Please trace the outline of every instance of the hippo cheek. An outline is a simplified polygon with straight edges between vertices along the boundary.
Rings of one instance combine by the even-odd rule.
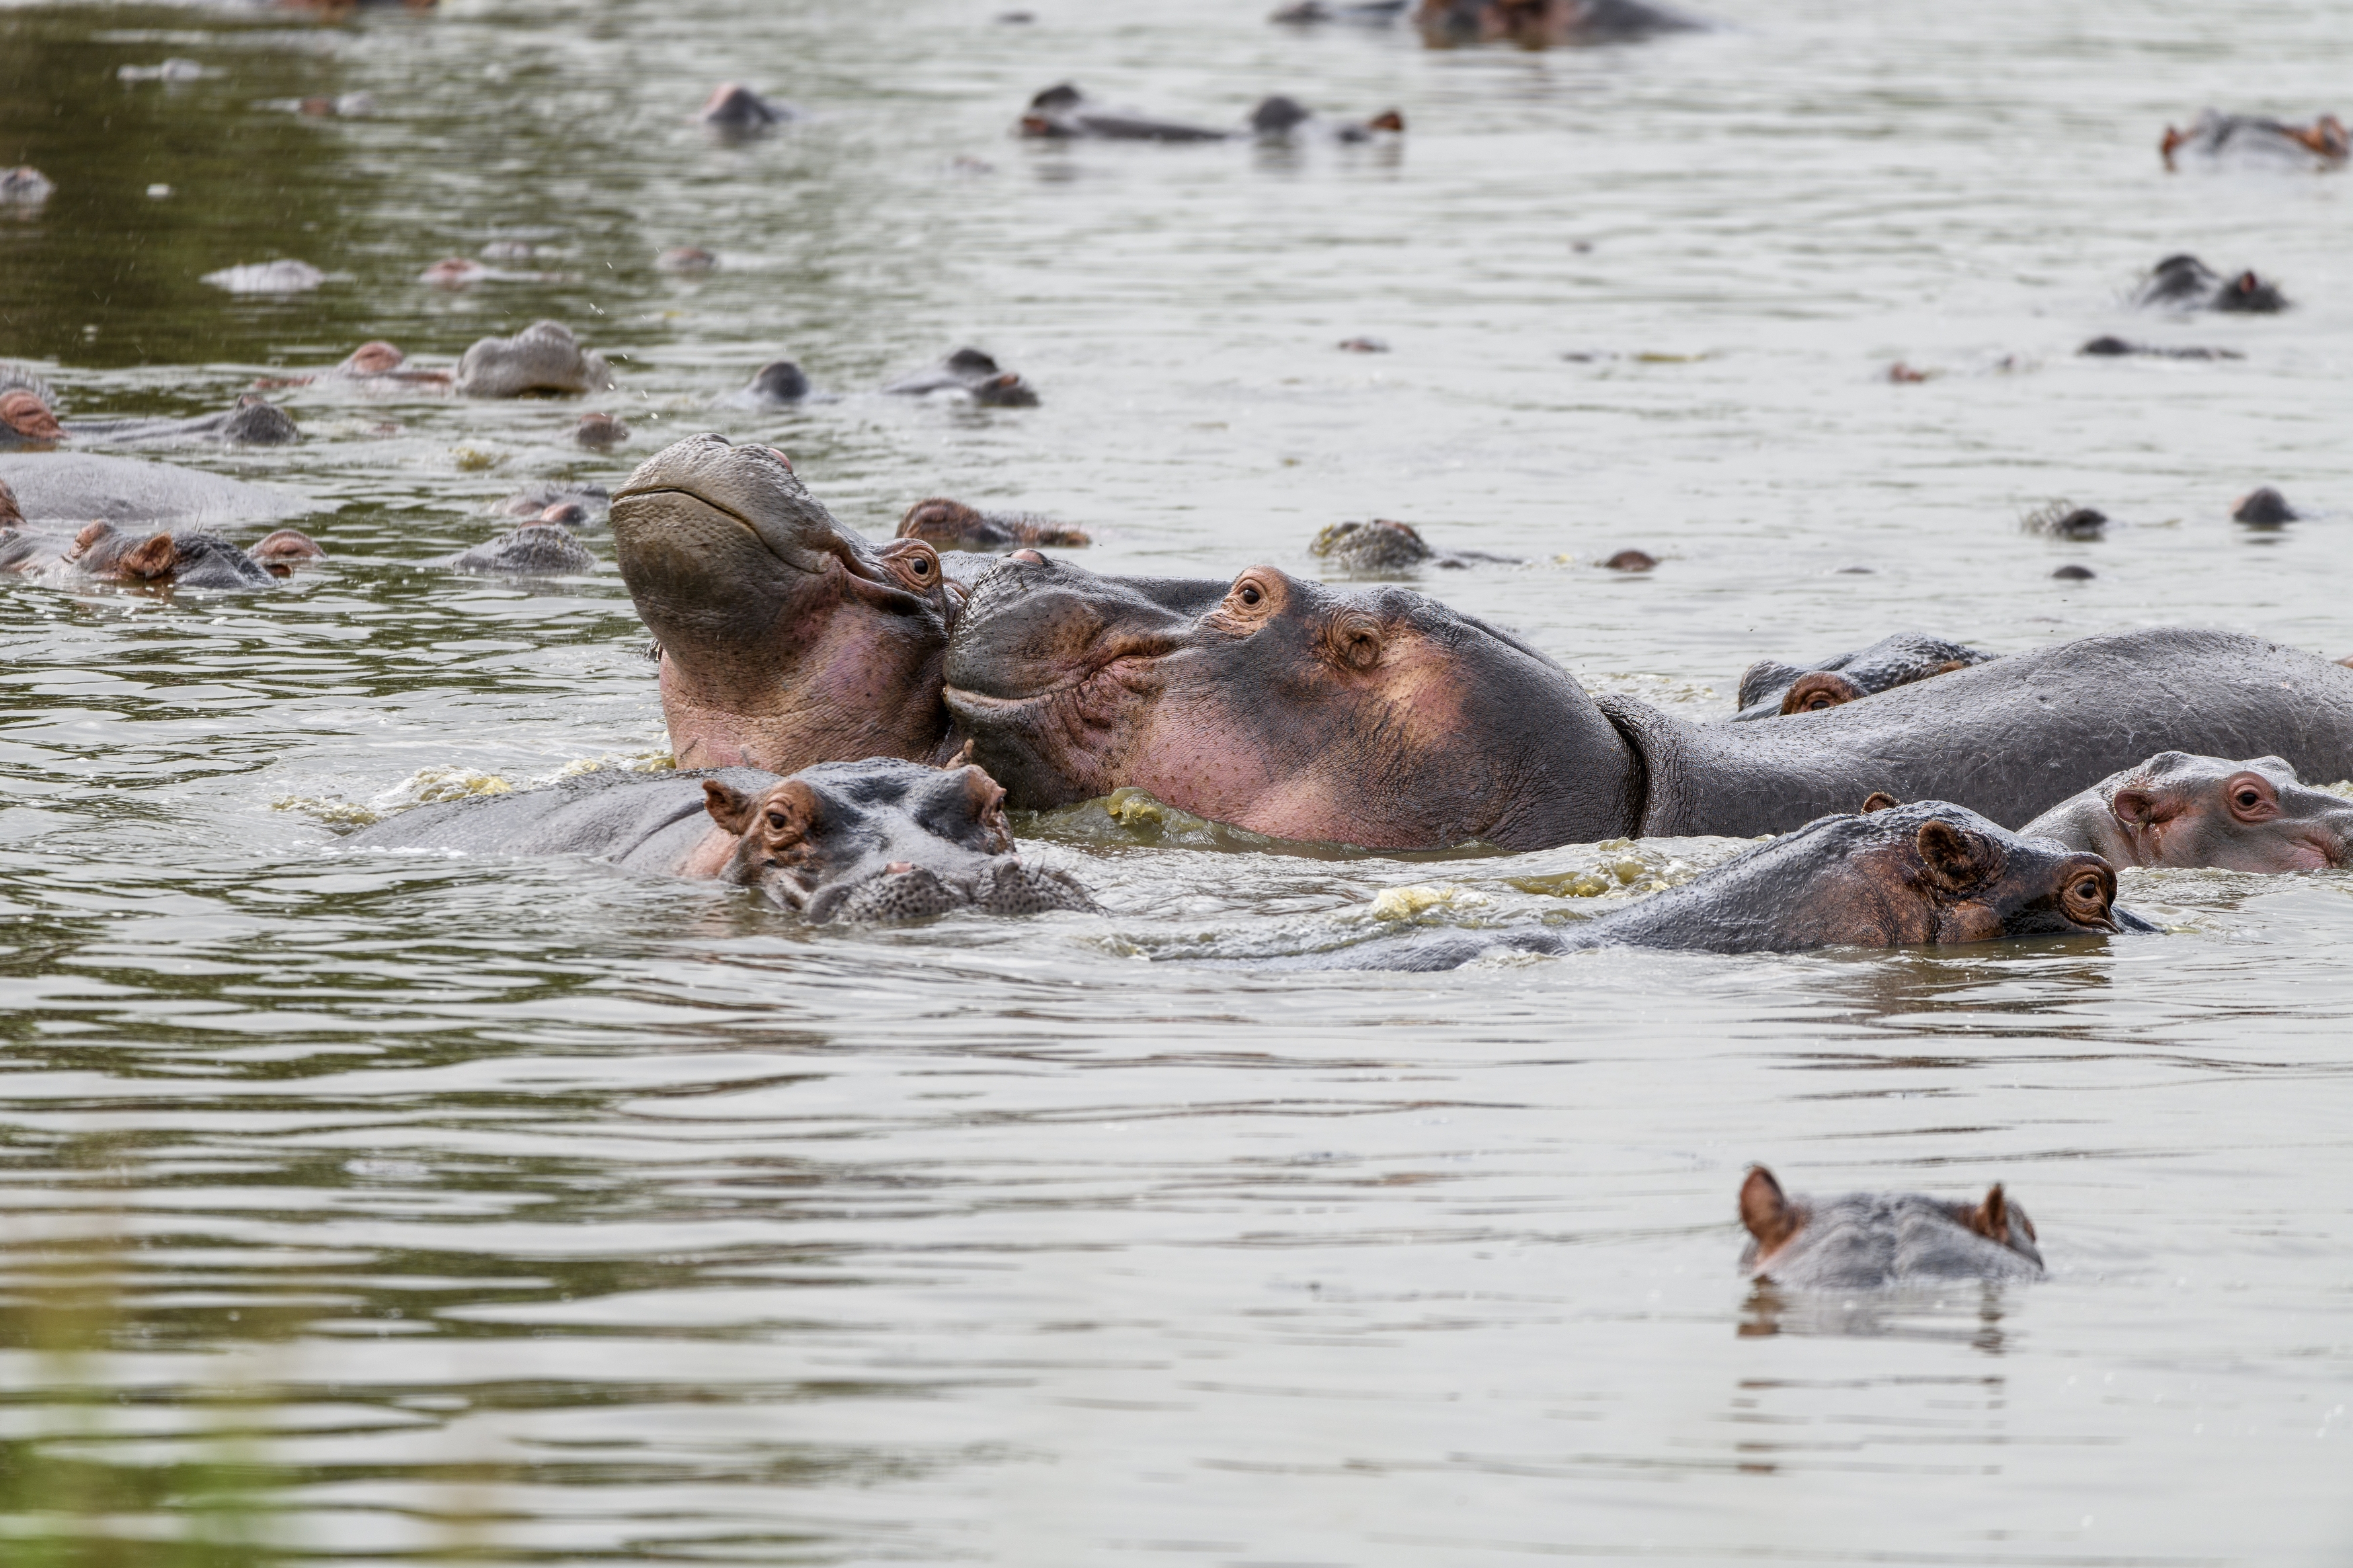
[[[1934,942],[1939,945],[1973,943],[1998,940],[2005,934],[2004,922],[1999,911],[1984,902],[1972,900],[1947,905],[1939,911]]]

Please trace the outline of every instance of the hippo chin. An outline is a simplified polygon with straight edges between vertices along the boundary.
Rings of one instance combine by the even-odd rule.
[[[773,903],[814,921],[876,922],[924,919],[963,909],[1010,915],[1098,908],[1083,888],[1065,874],[1022,865],[1003,813],[1003,792],[976,766],[934,768],[892,758],[812,766],[787,777],[749,769],[728,769],[702,777],[593,773],[542,789],[421,806],[353,836],[350,845],[369,849],[437,848],[518,856],[586,855],[639,872],[724,881],[754,889]]]
[[[2133,295],[2135,305],[2179,310],[2244,313],[2275,313],[2287,308],[2288,302],[2276,287],[2249,269],[2227,280],[2189,254],[2176,254],[2160,260]]]
[[[618,565],[641,616],[659,641],[662,700],[675,754],[684,767],[717,766],[749,762],[789,773],[815,762],[886,755],[931,760],[942,755],[949,724],[941,700],[941,664],[953,605],[938,551],[920,539],[875,545],[837,522],[801,484],[782,454],[767,447],[736,447],[713,433],[678,442],[643,463],[614,497],[611,516]]]
[[[617,388],[609,363],[598,354],[584,350],[569,329],[553,321],[542,321],[510,338],[484,338],[473,343],[461,357],[450,384],[459,395],[470,397],[510,398],[535,395],[582,395]]]
[[[26,520],[79,524],[95,519],[127,526],[148,525],[214,528],[280,519],[311,509],[307,499],[278,488],[253,484],[195,469],[125,458],[59,451],[0,454],[0,487],[9,490],[19,516]]]
[[[569,528],[554,520],[530,523],[466,550],[427,563],[437,567],[472,574],[540,576],[573,575],[595,570],[595,557],[573,534]]]
[[[2156,929],[2115,907],[2116,873],[2101,857],[2016,834],[1950,803],[1931,801],[1820,819],[1713,868],[1688,883],[1568,928],[1483,931],[1419,930],[1314,956],[1306,967],[1440,971],[1502,952],[1556,954],[1620,945],[1733,953],[1972,943],[2026,937],[2101,934]]]
[[[1751,1238],[1739,1261],[1742,1273],[1792,1289],[1854,1290],[1977,1280],[2003,1282],[2039,1279],[2046,1272],[2032,1222],[1997,1183],[1977,1205],[1913,1194],[1851,1194],[1826,1199],[1786,1195],[1769,1169],[1753,1166],[1739,1193],[1739,1217]]]
[[[919,396],[938,393],[960,393],[978,404],[993,406],[1036,406],[1039,399],[1018,374],[1004,371],[989,354],[968,346],[953,352],[934,365],[897,378],[881,389],[885,394]]]
[[[953,500],[934,497],[916,501],[902,517],[895,534],[900,539],[923,539],[942,551],[995,552],[1023,546],[1085,547],[1092,542],[1084,531],[1064,527],[1031,514],[984,512]]]
[[[2118,866],[2224,868],[2256,873],[2278,873],[2344,867],[2353,856],[2353,800],[2301,784],[2294,768],[2275,755],[2236,761],[2171,751],[2116,773],[2034,818],[2022,831],[2100,855]]]
[[[324,552],[307,536],[294,530],[278,530],[246,552],[218,534],[189,529],[152,533],[124,531],[106,521],[92,521],[72,534],[0,526],[0,569],[58,587],[96,582],[206,589],[240,589],[264,586],[290,574],[297,563],[323,558]]]
[[[1324,527],[1309,544],[1309,552],[1345,571],[1367,574],[1405,573],[1423,564],[1446,569],[1461,569],[1476,563],[1519,563],[1519,558],[1480,552],[1440,551],[1431,547],[1411,525],[1391,520],[1376,519],[1368,522],[1345,521]]]
[[[1421,0],[1415,17],[1426,38],[1433,44],[1508,41],[1525,47],[1624,42],[1667,33],[1705,30],[1708,25],[1696,17],[1641,0]]]
[[[1820,711],[1875,693],[1984,663],[1995,656],[1949,640],[1919,634],[1895,634],[1866,647],[1808,665],[1792,666],[1767,659],[1752,664],[1740,679],[1735,721],[1748,721],[1804,711]]]
[[[2308,126],[2296,126],[2268,118],[2223,113],[2209,108],[2201,110],[2186,132],[2168,125],[2160,142],[2160,153],[2168,170],[2179,168],[2180,159],[2192,158],[2208,163],[2298,167],[2334,167],[2343,165],[2353,152],[2353,140],[2335,115],[2322,115]]]

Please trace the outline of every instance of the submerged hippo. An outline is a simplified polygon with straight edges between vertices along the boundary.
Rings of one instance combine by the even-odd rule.
[[[1033,98],[1018,126],[1026,137],[1062,140],[1079,139],[1196,142],[1287,136],[1314,127],[1327,130],[1340,141],[1363,141],[1377,133],[1400,133],[1404,128],[1401,113],[1391,109],[1361,122],[1328,122],[1286,95],[1269,96],[1254,106],[1240,128],[1223,129],[1164,121],[1130,110],[1108,107],[1086,96],[1078,87],[1066,82],[1042,90]]]
[[[814,921],[884,921],[928,918],[963,908],[1012,915],[1098,907],[1082,886],[1065,873],[1022,865],[1004,815],[1002,791],[976,766],[934,768],[892,758],[816,765],[786,777],[750,769],[728,769],[705,776],[591,773],[541,789],[420,806],[355,834],[347,842],[356,847],[456,849],[512,856],[586,855],[636,871],[731,882]]]
[[[600,355],[583,349],[569,329],[554,321],[542,321],[510,338],[483,338],[469,347],[459,362],[451,384],[458,395],[475,397],[509,398],[533,395],[581,395],[617,388],[610,364]]]
[[[307,374],[263,378],[253,384],[258,390],[316,384],[353,384],[364,390],[411,389],[443,393],[450,387],[452,372],[408,366],[404,352],[390,342],[371,340],[330,369]]]
[[[94,581],[195,588],[242,588],[264,586],[290,574],[298,562],[322,559],[324,552],[308,536],[291,529],[276,530],[247,552],[216,533],[191,529],[150,533],[123,530],[105,521],[93,521],[72,532],[6,526],[5,507],[0,507],[0,570],[59,587]]]
[[[2200,345],[2159,345],[2138,343],[2111,335],[2104,335],[2088,341],[2077,351],[2079,354],[2096,357],[2137,356],[2206,361],[2240,360],[2245,357],[2242,352],[2225,348]]]
[[[1299,0],[1271,14],[1270,21],[1287,26],[1313,26],[1335,23],[1363,26],[1384,26],[1394,23],[1405,14],[1411,0]]]
[[[2353,847],[2353,800],[2299,783],[2295,768],[2275,755],[2236,761],[2168,751],[2107,778],[2035,817],[2020,831],[2099,854],[2116,866],[2209,868],[2273,874],[2346,866]]]
[[[427,563],[431,565],[471,574],[543,576],[575,574],[594,570],[595,557],[561,521],[533,521],[468,549]]]
[[[2039,1279],[2045,1272],[2032,1222],[1997,1183],[1978,1205],[1912,1194],[1851,1194],[1827,1199],[1787,1196],[1769,1169],[1752,1166],[1739,1193],[1739,1217],[1751,1238],[1739,1261],[1741,1271],[1788,1289],[1849,1290],[1967,1280],[2009,1281]]]
[[[704,435],[679,442],[642,464],[613,501],[617,555],[638,608],[660,642],[664,706],[677,755],[689,766],[750,762],[785,771],[818,761],[881,754],[935,761],[965,742],[1024,809],[1067,805],[1131,784],[1196,815],[1270,835],[1397,849],[1483,840],[1517,849],[1620,837],[1786,832],[1872,794],[1950,800],[1999,821],[2023,821],[2164,744],[2220,755],[2280,754],[2310,776],[2353,777],[2353,670],[2259,638],[2167,627],[2113,634],[2009,656],[1843,706],[1760,723],[1692,724],[1621,696],[1591,697],[1558,665],[1518,638],[1400,585],[1345,590],[1254,566],[1230,581],[1106,578],[1033,551],[948,562],[918,539],[875,547],[835,521],[775,452]]]
[[[1440,44],[1507,40],[1526,47],[1567,44],[1599,44],[1635,40],[1664,33],[1705,30],[1707,24],[1694,16],[1641,0],[1421,0],[1415,17],[1428,40]]]
[[[1792,666],[1767,659],[1752,664],[1740,679],[1736,721],[1805,711],[1820,711],[1867,696],[1986,662],[1996,656],[1949,640],[1920,634],[1894,634],[1867,647],[1804,666]]]
[[[1368,522],[1345,521],[1324,527],[1308,545],[1309,552],[1345,570],[1365,573],[1394,573],[1426,563],[1445,569],[1461,569],[1475,563],[1519,563],[1516,557],[1477,552],[1440,552],[1429,545],[1413,526],[1391,520],[1375,519]]]
[[[2225,312],[2274,313],[2287,308],[2288,302],[2276,288],[2249,269],[2226,281],[2192,255],[2178,254],[2162,258],[2134,293],[2133,304],[2186,310],[2208,310]]]
[[[2256,527],[2275,527],[2298,520],[2303,515],[2290,505],[2281,491],[2271,486],[2262,486],[2241,498],[2234,505],[2232,516],[2233,521]]]
[[[1313,956],[1304,967],[1440,971],[1500,952],[1555,954],[1620,945],[1735,953],[1859,947],[1961,944],[2015,938],[2155,931],[2155,927],[2115,908],[2116,873],[2101,857],[2010,832],[1977,814],[1945,802],[1928,801],[1819,819],[1633,905],[1573,925],[1515,931],[1418,930]]]
[[[2267,118],[2222,113],[2210,108],[2201,110],[2186,132],[2168,124],[2159,147],[2167,169],[2177,169],[2179,157],[2194,156],[2204,161],[2331,167],[2345,164],[2353,147],[2344,125],[2335,115],[2322,115],[2308,126],[2295,126]]]
[[[795,362],[777,359],[761,366],[745,387],[728,400],[740,405],[763,406],[782,406],[799,403],[809,396],[812,387],[806,374]],[[960,351],[976,354],[979,351]]]
[[[282,258],[262,263],[240,264],[203,275],[199,280],[234,294],[264,295],[281,295],[305,292],[318,289],[326,281],[327,275],[318,268],[300,259]]]
[[[121,457],[58,451],[0,454],[0,482],[11,489],[22,518],[79,524],[96,519],[121,524],[213,528],[273,520],[311,510],[308,499],[283,489],[173,465]]]
[[[185,417],[138,417],[62,421],[60,429],[67,439],[131,447],[188,445],[210,442],[237,446],[275,446],[299,442],[302,437],[291,418],[277,406],[253,394],[241,395],[232,407],[214,414]]]
[[[925,395],[936,393],[961,393],[981,405],[995,406],[1036,406],[1039,399],[1017,373],[1004,371],[991,356],[979,350],[965,346],[950,353],[935,364],[897,378],[881,388],[886,395]]]
[[[0,206],[13,205],[27,207],[37,206],[46,202],[56,189],[54,184],[36,169],[27,164],[0,170]]]
[[[490,510],[492,516],[522,519],[575,528],[587,526],[608,515],[610,493],[602,484],[541,480],[493,503]]]
[[[925,540],[940,550],[994,552],[1022,546],[1085,547],[1092,542],[1083,531],[1063,527],[1034,514],[984,512],[953,500],[934,497],[920,500],[910,507],[898,526],[896,538]]]
[[[694,118],[698,123],[723,136],[753,135],[798,117],[790,106],[770,100],[739,83],[727,82],[717,86]]]

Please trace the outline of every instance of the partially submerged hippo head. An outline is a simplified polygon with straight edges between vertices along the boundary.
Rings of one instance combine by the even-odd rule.
[[[1401,569],[1428,560],[1435,553],[1412,525],[1392,520],[1376,519],[1368,522],[1345,521],[1324,527],[1308,546],[1311,553],[1354,570],[1376,571]]]
[[[796,117],[791,108],[765,98],[741,83],[727,82],[718,84],[695,117],[697,122],[717,133],[728,136],[752,135]]]
[[[953,352],[934,365],[900,377],[881,388],[886,394],[921,395],[942,392],[961,392],[976,403],[993,406],[1036,406],[1039,398],[1018,374],[1003,370],[993,357],[976,348],[964,347]]]
[[[2032,1222],[1997,1183],[1976,1205],[1914,1194],[1851,1194],[1827,1199],[1787,1195],[1769,1169],[1752,1166],[1738,1194],[1739,1218],[1751,1238],[1739,1260],[1741,1271],[1793,1289],[1861,1289],[1968,1279],[2000,1281],[2040,1279],[2045,1271]]]
[[[984,512],[951,499],[936,497],[916,501],[902,517],[895,533],[898,538],[920,538],[943,550],[994,552],[1022,546],[1085,547],[1092,542],[1087,533],[1028,514]]]
[[[2108,778],[2046,812],[2021,831],[2099,854],[2116,865],[2218,868],[2262,874],[2344,867],[2353,857],[2353,800],[2301,784],[2293,766],[2276,755],[2237,761],[2168,751]]]
[[[1994,656],[1951,640],[1921,634],[1898,633],[1865,647],[1800,667],[1763,659],[1750,666],[1739,680],[1736,721],[1829,710],[1869,695],[1983,663]]]
[[[574,575],[594,570],[595,558],[561,520],[543,514],[542,519],[428,564],[471,574],[529,576]],[[559,512],[561,506],[550,506],[548,512]]]
[[[2243,496],[2236,502],[2232,514],[2233,521],[2256,527],[2274,527],[2298,520],[2301,514],[2293,508],[2280,490],[2271,486],[2262,486]]]
[[[0,448],[15,446],[40,446],[53,444],[64,438],[63,429],[47,405],[37,394],[20,387],[0,395]]]
[[[796,403],[807,398],[811,389],[807,377],[797,363],[788,360],[777,360],[763,365],[738,396],[740,400],[752,403],[777,405]]]
[[[1022,865],[1003,810],[1004,792],[980,767],[938,768],[889,758],[808,766],[756,796],[715,778],[705,782],[708,812],[723,831],[739,838],[720,879],[757,889],[773,900],[814,921],[887,921],[927,918],[965,907],[1004,915],[1097,908],[1083,888],[1067,874]]]
[[[235,406],[218,426],[218,437],[227,443],[240,445],[280,445],[296,443],[302,439],[299,428],[283,410],[253,394],[241,395]]]
[[[814,762],[866,756],[933,756],[948,728],[940,698],[940,667],[952,610],[936,548],[912,538],[877,547],[837,522],[802,485],[781,452],[707,434],[675,443],[642,464],[612,500],[612,523],[618,563],[639,613],[659,643],[663,705],[679,763],[692,768],[747,763],[786,773]]]
[[[323,558],[324,552],[300,531],[278,529],[247,552],[217,534],[197,530],[149,532],[125,530],[102,521],[90,522],[66,542],[53,535],[15,534],[0,541],[0,568],[51,581],[82,580],[193,588],[233,589],[257,587],[290,574],[297,562]]]
[[[1266,834],[1384,847],[1419,847],[1477,839],[1528,847],[1588,836],[1569,825],[1630,820],[1627,744],[1597,706],[1557,665],[1505,634],[1404,587],[1343,591],[1260,565],[1221,583],[1105,578],[1021,550],[975,583],[947,651],[945,700],[976,756],[1025,808],[1064,805],[1133,784],[1199,815]]]
[[[2137,290],[2133,301],[2139,305],[2243,313],[2275,313],[2287,308],[2288,302],[2276,286],[2247,269],[2226,280],[2191,254],[2176,254],[2161,259]]]
[[[472,344],[460,358],[452,384],[459,395],[483,397],[518,397],[529,395],[580,395],[616,388],[611,367],[601,355],[584,350],[569,329],[558,322],[542,320],[511,338],[484,338]]]

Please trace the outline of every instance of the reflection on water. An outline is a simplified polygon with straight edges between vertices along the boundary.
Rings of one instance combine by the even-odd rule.
[[[1539,1558],[2325,1564],[2353,1544],[2348,1439],[2345,878],[2128,873],[2122,896],[2171,935],[1956,952],[1736,958],[1608,951],[1428,975],[1271,973],[1187,962],[1402,928],[1573,917],[1646,894],[1739,848],[1720,839],[1378,857],[1270,843],[1123,797],[1024,822],[1025,854],[1086,879],[1109,912],[871,931],[804,929],[729,889],[628,879],[600,866],[351,854],[314,803],[400,801],[428,769],[528,780],[664,746],[643,633],[612,570],[538,584],[462,580],[419,563],[501,532],[490,503],[542,479],[612,483],[676,432],[777,442],[839,516],[880,535],[920,496],[1036,510],[1088,528],[1097,569],[1225,576],[1253,560],[1314,574],[1314,536],[1342,518],[1409,521],[1435,544],[1525,559],[1413,579],[1613,689],[1708,717],[1756,658],[1815,656],[1910,627],[2005,650],[2116,625],[2187,618],[2344,654],[2344,561],[2328,515],[2259,535],[2227,516],[2256,482],[2340,519],[2353,489],[2337,410],[2352,319],[2340,175],[2164,174],[2154,139],[2203,102],[2308,117],[2353,79],[2334,15],[2294,8],[1713,6],[1725,29],[1624,48],[1424,50],[1407,28],[1277,29],[1263,0],[1039,9],[1027,26],[947,0],[888,8],[448,1],[431,14],[93,5],[0,6],[0,155],[58,182],[38,209],[0,209],[0,360],[29,362],[80,416],[196,412],[387,338],[427,367],[545,317],[615,359],[632,442],[603,456],[572,444],[577,402],[464,403],[419,387],[277,386],[303,443],[185,460],[311,494],[327,564],[245,597],[0,586],[0,1522],[71,1562],[1503,1563]],[[2041,1223],[2047,1282],[1847,1305],[1745,1284],[1733,1194],[1752,1159],[1814,1187],[2010,1188]],[[1205,123],[1278,89],[1335,116],[1399,105],[1411,129],[1396,147],[1035,146],[1009,134],[1030,93],[1059,80]],[[2279,318],[2142,316],[2121,300],[2151,262],[2180,249],[2278,278],[2298,309]],[[1000,410],[874,390],[968,342],[1039,387],[1040,407]],[[689,121],[723,74],[807,110],[772,135],[723,144]],[[296,297],[227,296],[201,275],[286,256],[328,275]],[[2119,519],[2096,543],[2022,536],[2016,519],[2063,495]],[[724,401],[777,356],[833,395],[771,412]],[[2084,358],[2102,333],[2243,359]],[[453,255],[516,274],[451,290],[417,279]],[[126,1542],[184,1532],[213,1555],[92,1546],[100,1527]],[[362,92],[373,111],[306,116],[296,105]],[[720,258],[701,275],[656,264],[685,244]],[[122,80],[174,57],[201,77]]]

